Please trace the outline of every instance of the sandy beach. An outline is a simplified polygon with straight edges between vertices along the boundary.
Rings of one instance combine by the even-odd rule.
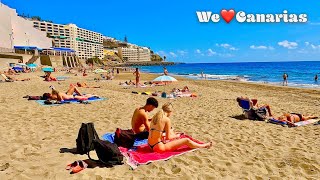
[[[239,96],[247,96],[251,98],[257,98],[259,104],[269,103],[276,116],[286,112],[294,112],[320,116],[319,109],[320,90],[304,89],[238,82],[214,81],[197,81],[178,78],[179,82],[166,86],[165,90],[170,90],[174,87],[182,88],[187,84],[190,90],[197,94],[198,98],[180,98],[173,100],[158,98],[160,105],[168,101],[174,101],[174,111],[172,119],[174,128],[202,141],[214,141],[215,145],[210,149],[202,149],[163,161],[141,166],[131,171],[128,165],[116,166],[112,168],[88,168],[78,174],[70,174],[65,169],[66,165],[75,161],[88,159],[86,155],[76,155],[69,153],[59,153],[61,148],[76,148],[76,140],[79,128],[82,122],[94,122],[97,132],[101,136],[107,132],[114,132],[117,127],[125,129],[130,128],[131,116],[135,108],[144,105],[148,96],[132,94],[131,91],[149,91],[164,90],[164,87],[142,88],[125,89],[117,84],[126,80],[134,80],[132,73],[122,73],[113,80],[96,82],[92,80],[98,75],[90,74],[86,77],[69,75],[61,71],[54,76],[71,76],[66,81],[56,82],[46,82],[40,77],[43,73],[38,72],[19,75],[16,78],[32,78],[28,82],[0,83],[0,125],[0,179],[146,179],[281,179],[320,179],[320,125],[316,126],[312,125],[294,128],[289,128],[263,122],[237,119],[243,112],[234,99]],[[66,91],[70,83],[85,82],[89,85],[101,86],[101,88],[80,88],[82,92],[96,94],[109,99],[89,104],[68,104],[60,106],[46,107],[23,98],[26,95],[41,95],[45,92],[50,92],[49,86],[54,85],[58,90]],[[158,75],[142,74],[142,81],[152,80]],[[150,113],[150,117],[155,114],[156,110]]]

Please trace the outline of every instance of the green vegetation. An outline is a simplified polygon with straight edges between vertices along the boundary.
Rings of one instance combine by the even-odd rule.
[[[163,61],[162,57],[157,54],[152,54],[151,57],[151,61],[158,61],[159,62]]]
[[[87,59],[86,62],[86,64],[90,64],[88,63],[93,64],[103,65],[102,59],[101,61],[96,55],[96,57]]]

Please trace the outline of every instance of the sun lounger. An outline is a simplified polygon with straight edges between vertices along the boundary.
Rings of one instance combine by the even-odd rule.
[[[257,111],[262,110],[260,111],[265,111],[267,110],[263,107],[259,108],[260,109],[255,109],[251,107],[250,102],[250,100],[245,99],[241,99],[239,103],[240,108],[241,107],[246,118],[252,120],[262,120],[258,114]]]

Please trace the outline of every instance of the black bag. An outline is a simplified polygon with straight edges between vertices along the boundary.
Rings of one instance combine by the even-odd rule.
[[[264,121],[266,118],[267,111],[266,108],[258,108],[260,109],[256,109],[255,112],[255,119],[260,121]]]
[[[121,147],[130,148],[133,146],[135,139],[135,135],[133,131],[133,130],[129,129],[131,130],[122,130],[118,128],[117,129],[115,133],[114,139],[114,143],[118,145],[117,146]]]
[[[120,151],[117,145],[108,141],[106,141],[98,139],[94,139],[92,143],[93,146],[99,159],[99,161],[108,166],[120,165],[123,164],[123,156]],[[97,160],[92,159],[90,156],[90,152],[88,152],[88,156],[90,160],[97,161]]]
[[[94,124],[92,123],[82,123],[82,124],[79,130],[78,137],[76,140],[76,142],[77,152],[81,154],[86,154],[90,151],[94,149],[94,146],[91,146],[93,140],[95,139],[99,139],[99,137],[94,127]]]

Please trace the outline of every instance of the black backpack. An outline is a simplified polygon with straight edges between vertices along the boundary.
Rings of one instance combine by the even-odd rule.
[[[108,141],[106,141],[98,139],[94,139],[92,143],[92,145],[93,145],[100,162],[102,162],[104,165],[109,166],[119,165],[123,164],[123,156],[120,151],[117,145]],[[90,156],[90,152],[88,152],[88,156],[90,160],[97,161],[97,160],[92,159]]]
[[[77,152],[80,154],[86,154],[90,151],[94,149],[94,146],[91,146],[93,140],[95,139],[99,139],[99,137],[94,127],[94,124],[92,123],[82,123],[82,124],[79,130],[78,137],[76,140],[76,142]]]

